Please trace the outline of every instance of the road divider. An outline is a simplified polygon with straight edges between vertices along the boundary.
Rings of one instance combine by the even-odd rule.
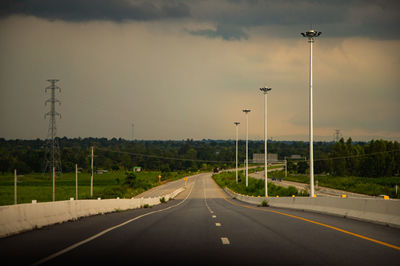
[[[167,200],[172,199],[186,188],[182,187],[169,194],[157,197],[124,199],[112,199],[90,200],[71,200],[51,202],[22,204],[16,205],[0,206],[0,237],[4,237],[21,232],[53,224],[61,223],[71,220],[75,220],[81,217],[112,212],[139,208],[145,206],[151,206],[161,204],[160,198]]]
[[[313,198],[307,197],[267,197],[269,198],[247,196],[241,195],[225,187],[225,192],[229,194],[231,197],[244,202],[257,205],[261,205],[263,201],[267,201],[267,204],[272,207],[286,208],[328,214],[359,220],[381,224],[393,227],[400,228],[400,200],[387,200],[376,198],[351,198],[345,197],[341,198],[333,197],[325,197],[321,196]]]

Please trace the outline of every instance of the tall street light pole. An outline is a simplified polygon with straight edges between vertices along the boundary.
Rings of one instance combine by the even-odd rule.
[[[238,125],[241,123],[239,122],[234,122],[236,129],[236,183],[238,183]]]
[[[264,87],[259,89],[264,93],[264,151],[264,161],[265,165],[264,169],[265,187],[265,197],[268,197],[268,187],[267,183],[268,179],[267,168],[267,154],[268,156],[267,149],[267,97],[268,91],[273,90],[270,88],[269,88]]]
[[[248,187],[248,113],[252,110],[246,109],[244,109],[243,112],[245,113],[246,117],[246,187]]]
[[[314,40],[317,37],[321,35],[321,32],[312,29],[304,33],[301,33],[302,36],[308,38],[308,42],[310,43],[310,59],[309,82],[309,134],[310,156],[310,197],[314,197],[315,193],[314,192],[314,176],[313,153],[313,94],[312,83],[313,79],[312,74],[312,55],[313,55],[312,51]]]

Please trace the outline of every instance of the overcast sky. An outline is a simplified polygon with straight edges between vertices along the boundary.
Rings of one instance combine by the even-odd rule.
[[[308,99],[309,43],[299,34],[312,28],[323,32],[314,44],[314,126],[315,140],[332,140],[336,129],[340,129],[343,136],[359,140],[377,138],[400,140],[400,1],[319,1],[315,0],[303,1],[212,0],[166,1],[100,0],[2,0],[0,6],[0,138],[46,138],[48,123],[43,117],[50,107],[43,105],[50,95],[44,93],[48,84],[47,79],[60,79],[59,86],[63,89],[56,97],[63,103],[56,109],[63,117],[57,121],[58,136],[83,137],[131,138],[133,122],[135,126],[134,135],[136,139],[235,139],[234,121],[240,121],[240,138],[245,138],[245,117],[241,109],[249,108],[249,134],[251,139],[263,139],[263,96],[258,88],[265,86],[273,87],[268,96],[268,136],[276,140],[308,140]]]

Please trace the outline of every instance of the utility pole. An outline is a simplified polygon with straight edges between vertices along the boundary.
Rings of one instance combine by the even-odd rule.
[[[75,168],[76,180],[76,200],[78,200],[78,168],[77,164],[75,164]]]
[[[246,109],[244,109],[243,112],[245,113],[246,117],[246,187],[248,187],[248,113],[252,110]]]
[[[94,148],[92,145],[91,150],[91,181],[90,196],[93,197],[93,179],[94,171],[93,167],[94,161]]]
[[[285,163],[285,177],[287,177],[287,161],[286,156],[284,157]]]
[[[14,169],[14,203],[16,206],[17,202],[17,171],[18,170]]]
[[[267,166],[268,168],[267,159],[267,154],[268,156],[267,147],[267,97],[268,91],[272,90],[273,89],[269,88],[264,87],[259,89],[264,93],[264,161],[265,165],[264,169],[265,187],[265,197],[268,197],[268,179]]]
[[[61,106],[61,102],[55,97],[55,91],[59,90],[60,93],[62,89],[55,84],[60,80],[54,79],[46,80],[52,84],[50,86],[46,87],[45,91],[50,90],[50,98],[44,104],[50,103],[50,111],[45,114],[45,119],[48,115],[50,117],[46,144],[45,151],[45,167],[44,171],[47,172],[47,171],[52,172],[54,167],[58,173],[61,173],[61,165],[60,152],[58,142],[56,138],[57,131],[56,122],[56,118],[57,116],[61,118],[61,114],[55,111],[55,106],[57,102]]]
[[[236,183],[238,183],[238,127],[240,123],[241,122],[234,122],[236,129]]]
[[[134,141],[134,125],[132,122],[132,141]]]
[[[53,196],[52,199],[54,203],[55,200],[55,167],[53,167]]]
[[[314,197],[314,175],[313,154],[313,90],[312,85],[313,81],[312,70],[312,55],[313,55],[312,51],[314,40],[317,37],[321,35],[321,32],[312,29],[304,33],[301,33],[302,36],[308,38],[308,42],[310,43],[310,59],[309,82],[309,132],[310,158],[310,197]]]

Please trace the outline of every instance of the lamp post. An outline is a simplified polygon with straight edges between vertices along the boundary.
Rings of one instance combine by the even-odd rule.
[[[270,88],[269,88],[264,87],[259,89],[264,93],[264,151],[264,161],[265,165],[264,169],[265,187],[265,197],[268,197],[268,188],[267,183],[268,179],[267,168],[267,127],[267,97],[268,91],[273,90]]]
[[[234,122],[236,129],[236,183],[238,183],[238,125],[241,123],[239,122]]]
[[[313,154],[313,101],[312,78],[312,49],[314,41],[315,38],[321,35],[321,32],[312,29],[304,33],[301,33],[302,36],[308,38],[308,42],[310,43],[310,59],[309,82],[309,135],[310,157],[310,197],[314,197],[314,177]]]
[[[92,146],[91,149],[91,178],[90,193],[90,197],[93,197],[93,182],[94,168],[93,170],[94,162],[94,146]]]
[[[246,187],[248,187],[248,113],[252,110],[246,109],[244,109],[243,112],[245,113],[246,117]]]

